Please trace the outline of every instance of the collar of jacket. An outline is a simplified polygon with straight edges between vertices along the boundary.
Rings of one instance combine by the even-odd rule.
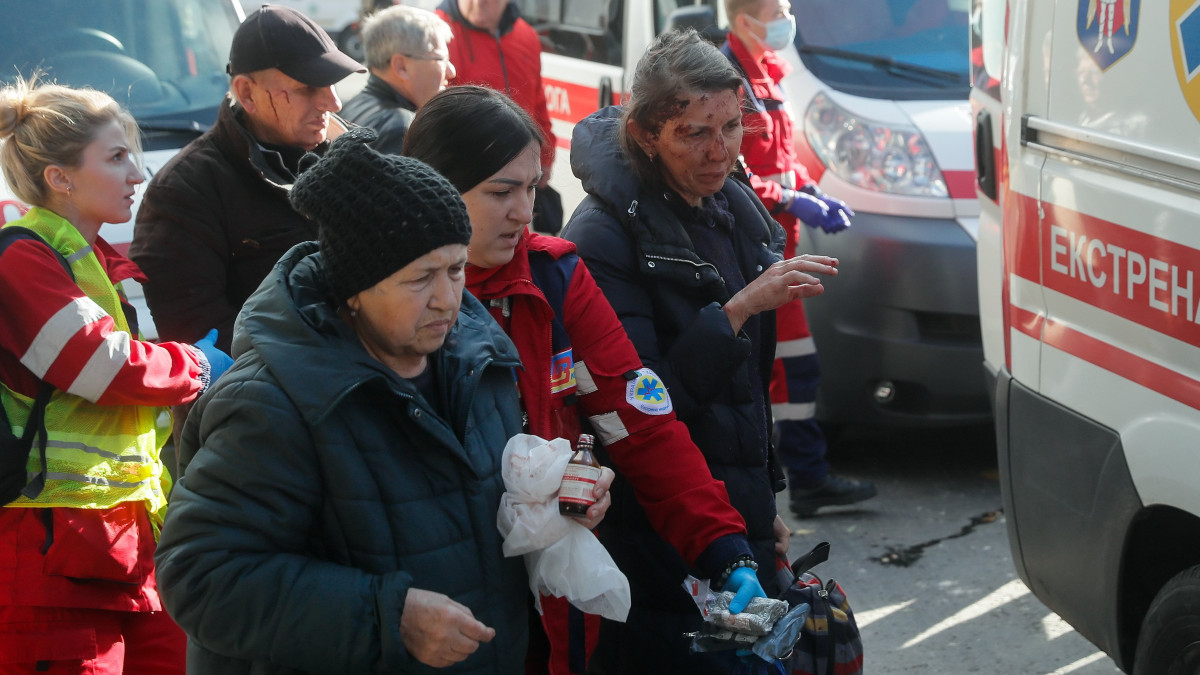
[[[258,291],[247,300],[235,329],[231,352],[234,357],[253,349],[308,421],[319,424],[351,391],[368,384],[407,397],[416,396],[417,388],[369,355],[349,326],[339,316],[324,279],[324,266],[317,242],[304,242],[293,247],[281,258]],[[458,386],[477,381],[482,369],[489,366],[514,367],[521,365],[516,348],[477,299],[464,291],[459,317],[445,343],[432,358],[437,358],[441,380]]]
[[[543,253],[556,260],[564,256],[575,252],[575,244],[563,239],[539,234],[527,230],[515,249],[513,259],[507,264],[489,269],[467,266],[467,289],[480,300],[504,297],[520,293],[544,297],[533,282],[529,259],[530,253]]]
[[[492,36],[492,33],[469,22],[462,14],[458,6],[458,0],[444,0],[438,8],[442,10],[456,22],[460,23],[468,29],[486,33]],[[502,13],[496,35],[502,36],[511,31],[520,15],[519,9],[514,2],[509,2]]]
[[[384,80],[375,74],[371,73],[363,90],[381,101],[416,113],[417,106]]]
[[[284,175],[275,170],[267,159],[265,153],[278,154],[265,149],[245,125],[245,112],[232,97],[227,95],[225,102],[220,108],[216,125],[222,128],[224,138],[229,139],[234,145],[233,152],[239,156],[247,157],[251,167],[269,183],[283,190],[289,190],[295,179],[291,176]],[[330,114],[330,129],[342,133],[348,128],[347,124],[335,115]],[[311,151],[319,155],[323,154],[328,149],[330,142],[328,138]]]

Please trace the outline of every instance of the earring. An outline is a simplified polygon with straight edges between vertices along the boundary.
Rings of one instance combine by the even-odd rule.
[[[68,198],[70,199],[72,196],[72,187],[70,186],[67,187]]]

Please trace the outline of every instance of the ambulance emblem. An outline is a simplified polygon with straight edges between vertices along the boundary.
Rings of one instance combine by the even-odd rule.
[[[659,415],[666,414],[672,411],[672,405],[665,386],[659,377],[651,369],[643,368],[636,371],[636,377],[627,382],[627,402],[636,409],[648,415]]]
[[[1200,64],[1200,3],[1195,0],[1171,0],[1169,12],[1171,51],[1178,82],[1182,92],[1194,116],[1200,119]]]
[[[1077,19],[1077,34],[1084,51],[1088,54],[1102,71],[1107,70],[1131,50],[1136,40],[1140,10],[1140,0],[1079,0]]]

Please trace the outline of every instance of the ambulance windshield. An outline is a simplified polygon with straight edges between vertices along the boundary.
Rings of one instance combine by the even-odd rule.
[[[864,96],[899,99],[931,99],[966,98],[969,85],[969,20],[970,0],[790,0],[797,25],[796,46],[808,69],[837,89]]]
[[[107,91],[133,114],[149,135],[147,150],[154,146],[153,132],[192,132],[208,127],[215,120],[217,108],[229,86],[225,69],[230,41],[239,21],[232,3],[221,0],[5,0],[0,27],[0,83],[12,80],[18,74],[26,78],[38,73],[38,80]]]

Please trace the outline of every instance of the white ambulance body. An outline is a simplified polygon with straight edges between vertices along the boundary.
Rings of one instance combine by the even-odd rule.
[[[147,180],[176,153],[215,122],[218,106],[229,86],[225,68],[233,33],[244,16],[238,0],[7,0],[0,12],[0,86],[18,73],[27,77],[40,68],[40,81],[55,81],[77,87],[89,87],[109,92],[135,116],[141,130]],[[142,334],[149,339],[158,336],[139,284],[128,280],[122,284],[137,313]],[[133,234],[133,219],[125,223],[103,225],[100,235],[122,253],[126,253]],[[0,224],[16,219],[27,210],[0,178]],[[135,193],[134,214],[146,187],[143,182]]]
[[[851,230],[831,237],[803,228],[799,251],[834,255],[841,260],[843,272],[820,297],[806,301],[809,320],[821,356],[823,375],[817,414],[825,422],[928,426],[986,422],[991,416],[985,384],[977,366],[982,356],[978,325],[975,256],[978,203],[975,199],[967,68],[969,0],[791,0],[798,27],[795,44],[782,52],[794,69],[783,84],[792,108],[798,154],[824,190],[848,202],[857,213]],[[567,215],[584,195],[568,164],[573,125],[603,104],[616,103],[628,89],[634,66],[656,34],[671,25],[727,25],[721,0],[518,0],[523,14],[543,37],[542,75],[559,148],[551,183],[563,194]]]
[[[1200,4],[1192,0],[976,0],[973,60],[980,223],[978,250],[980,309],[986,365],[993,387],[1003,497],[1013,557],[1023,581],[1047,605],[1131,673],[1200,672],[1200,324],[1200,19]]]

